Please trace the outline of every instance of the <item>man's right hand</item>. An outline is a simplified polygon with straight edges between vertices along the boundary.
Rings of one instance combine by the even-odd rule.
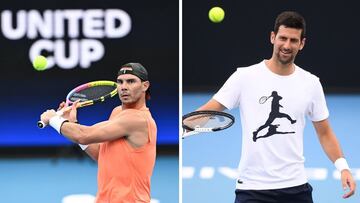
[[[68,108],[68,106],[65,102],[61,102],[59,105],[58,111],[63,110],[64,110],[62,117],[70,121],[71,122],[76,123],[77,121],[77,106],[79,101],[77,101],[72,104],[71,108]]]

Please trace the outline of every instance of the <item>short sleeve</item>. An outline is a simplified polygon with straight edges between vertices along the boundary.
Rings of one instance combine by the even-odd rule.
[[[329,117],[329,113],[326,102],[324,93],[323,88],[318,78],[317,78],[315,82],[311,97],[310,105],[307,113],[310,119],[311,120],[317,122],[315,121],[319,121],[327,119]]]
[[[223,105],[229,110],[235,108],[239,106],[239,102],[241,85],[241,81],[240,77],[241,75],[239,69],[233,73],[224,84],[220,89],[213,97],[213,99],[214,99]]]

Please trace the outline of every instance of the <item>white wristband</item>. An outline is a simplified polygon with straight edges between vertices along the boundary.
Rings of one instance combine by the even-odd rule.
[[[347,162],[345,158],[338,158],[335,162],[334,164],[337,169],[337,170],[341,172],[341,171],[346,169],[349,170],[350,170],[350,169]]]
[[[55,129],[59,134],[61,134],[60,129],[63,123],[68,121],[68,120],[58,115],[55,116],[51,118],[50,117],[49,124],[49,125]]]
[[[83,151],[85,151],[88,147],[88,145],[78,144]]]

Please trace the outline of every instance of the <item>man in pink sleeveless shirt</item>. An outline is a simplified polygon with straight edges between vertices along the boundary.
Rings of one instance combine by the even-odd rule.
[[[55,110],[48,110],[41,115],[41,120],[56,129],[61,134],[74,142],[79,143],[80,147],[93,159],[98,162],[98,191],[96,199],[96,203],[127,203],[150,202],[150,181],[155,162],[156,152],[156,146],[157,128],[149,110],[146,106],[146,100],[150,98],[148,89],[150,85],[146,69],[140,63],[129,63],[122,66],[119,70],[117,80],[119,97],[123,105],[114,108],[110,116],[109,120],[90,126],[86,126],[77,124],[76,113],[76,102],[72,109],[61,116],[56,115]],[[61,103],[59,108],[64,108],[65,104]]]

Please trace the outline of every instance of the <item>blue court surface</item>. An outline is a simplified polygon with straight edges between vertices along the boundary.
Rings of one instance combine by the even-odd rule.
[[[5,203],[61,203],[64,197],[76,194],[87,194],[92,196],[96,196],[97,186],[97,166],[92,160],[88,159],[67,158],[67,159],[36,158],[36,159],[26,158],[28,159],[0,159],[0,190],[1,198],[0,202]],[[179,189],[178,188],[179,179],[178,172],[179,167],[178,162],[178,156],[158,156],[152,179],[152,202],[159,203],[178,202]]]
[[[237,108],[229,112],[236,117],[235,125],[224,131],[201,135],[191,137],[182,141],[182,156],[183,160],[182,175],[183,203],[197,203],[201,202],[214,203],[225,203],[234,202],[235,194],[234,195],[236,172],[241,153],[241,130],[239,112]],[[311,122],[307,121],[304,138],[304,154],[306,159],[305,164],[307,170],[309,181],[314,188],[313,193],[314,202],[319,203],[359,203],[360,199],[359,188],[356,195],[348,199],[342,199],[343,192],[341,184],[339,180],[339,173],[336,172],[335,168],[323,151],[319,143]],[[358,128],[360,124],[360,95],[348,95],[330,94],[326,96],[328,107],[330,111],[330,121],[352,170],[354,176],[359,186],[360,174],[360,136]],[[209,100],[212,95],[204,93],[192,93],[190,94],[183,94],[183,114],[194,110]]]

